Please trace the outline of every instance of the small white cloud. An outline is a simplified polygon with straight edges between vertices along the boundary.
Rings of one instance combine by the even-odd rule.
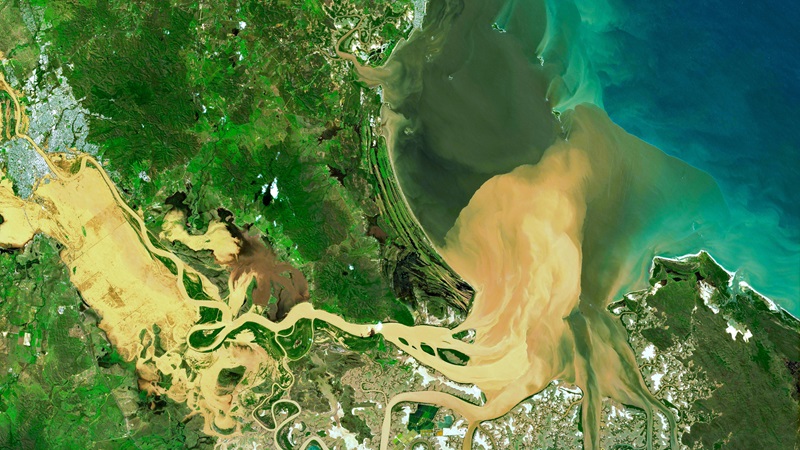
[[[728,326],[725,331],[730,334],[733,340],[736,340],[736,337],[739,332],[740,331],[731,325],[728,325]]]
[[[653,382],[653,389],[654,391],[658,391],[660,386],[661,379],[663,378],[664,374],[659,373],[651,374],[651,378]]]
[[[272,198],[277,199],[279,192],[277,182],[278,182],[277,178],[274,178],[270,186],[269,190],[272,197]]]
[[[647,360],[652,360],[655,356],[655,347],[652,343],[646,347],[642,353],[642,358],[646,359]]]

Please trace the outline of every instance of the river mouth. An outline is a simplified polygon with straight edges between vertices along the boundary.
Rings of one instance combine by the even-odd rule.
[[[728,212],[718,187],[709,176],[616,127],[589,92],[593,79],[580,55],[579,41],[569,34],[579,15],[555,13],[547,2],[433,2],[423,29],[395,53],[385,67],[369,72],[369,82],[382,84],[388,104],[384,111],[385,134],[399,183],[412,212],[449,265],[477,290],[471,313],[459,329],[476,329],[475,344],[468,350],[470,375],[442,369],[449,376],[476,384],[487,394],[486,406],[471,414],[471,420],[487,420],[501,415],[557,378],[578,385],[585,394],[581,411],[585,448],[599,448],[601,402],[605,397],[668,417],[675,445],[675,420],[670,411],[649,392],[638,370],[624,329],[605,309],[609,303],[646,284],[648,262],[657,254],[696,251],[722,232]],[[646,440],[652,445],[652,422]]]
[[[141,215],[126,204],[98,161],[75,150],[67,156],[46,154],[21,127],[20,105],[10,87],[7,94],[15,102],[14,139],[27,140],[51,172],[33,192],[33,200],[19,199],[9,183],[0,183],[0,245],[21,246],[37,232],[53,236],[65,250],[60,254],[87,303],[103,315],[101,325],[125,360],[136,360],[140,390],[186,402],[206,419],[206,433],[230,437],[255,424],[262,424],[277,442],[280,428],[301,411],[299,403],[281,397],[307,375],[302,368],[318,369],[331,359],[319,358],[294,369],[288,365],[318,342],[327,346],[317,356],[346,352],[350,343],[386,341],[392,354],[404,355],[450,380],[470,384],[468,398],[427,385],[387,392],[375,408],[385,411],[381,446],[388,449],[394,406],[404,402],[440,404],[468,421],[465,450],[483,422],[502,416],[555,379],[580,386],[580,432],[586,448],[600,448],[604,399],[640,408],[647,417],[647,448],[653,447],[653,423],[661,416],[675,448],[675,418],[643,380],[625,331],[605,307],[645,277],[646,260],[667,248],[698,248],[709,225],[724,214],[716,187],[708,177],[631,136],[612,123],[600,107],[575,92],[563,39],[552,39],[554,25],[543,2],[449,2],[433,0],[427,24],[384,68],[355,67],[373,83],[384,84],[387,103],[384,129],[408,202],[446,262],[476,288],[471,314],[460,327],[392,323],[351,323],[308,302],[309,288],[304,273],[282,264],[258,243],[215,221],[202,236],[166,226],[162,231],[181,233],[179,240],[192,251],[211,251],[217,263],[235,266],[228,290],[216,288],[179,259],[183,249],[168,251],[151,237]],[[382,359],[374,372],[349,372],[355,388],[367,392],[358,379],[382,378],[383,368],[399,361]],[[332,413],[351,408],[327,392]],[[267,287],[277,292],[273,311],[262,307],[271,305]],[[331,332],[315,342],[315,326]],[[303,406],[327,419],[327,409]],[[286,419],[275,411],[277,405],[286,405]],[[349,348],[365,354],[364,346]],[[374,140],[371,149],[383,150]]]
[[[363,80],[382,87],[386,104],[383,110],[384,132],[397,179],[409,207],[431,241],[442,251],[453,245],[446,239],[457,227],[457,221],[476,193],[492,179],[527,165],[538,166],[546,152],[559,147],[579,148],[591,168],[578,183],[586,199],[581,209],[586,218],[579,231],[582,260],[577,270],[581,275],[580,303],[590,309],[601,309],[623,294],[644,287],[647,267],[654,256],[693,253],[726,240],[729,214],[718,186],[708,174],[696,169],[625,132],[608,118],[595,94],[596,78],[581,51],[582,40],[573,32],[581,18],[573,5],[553,5],[545,1],[531,2],[499,1],[481,2],[430,1],[424,26],[393,54],[383,68],[355,67]],[[496,193],[498,202],[507,194]]]

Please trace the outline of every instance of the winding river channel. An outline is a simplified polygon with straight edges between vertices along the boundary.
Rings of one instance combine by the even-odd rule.
[[[452,366],[422,351],[422,343],[457,350],[476,358],[497,349],[482,349],[453,338],[454,330],[432,326],[410,327],[394,323],[367,325],[352,324],[337,316],[315,308],[309,303],[297,304],[281,322],[273,322],[259,314],[246,313],[234,318],[227,299],[222,299],[212,283],[173,254],[156,245],[141,216],[127,205],[100,163],[90,155],[73,150],[67,153],[47,153],[24,133],[25,118],[16,92],[0,77],[0,88],[14,99],[16,128],[13,137],[26,140],[36,154],[46,162],[50,173],[40,180],[29,199],[21,199],[15,195],[7,178],[0,187],[0,212],[6,220],[0,228],[0,245],[19,248],[40,232],[58,240],[64,247],[61,256],[70,269],[71,279],[88,303],[102,318],[100,325],[125,359],[140,359],[142,376],[146,377],[148,367],[145,362],[154,360],[160,373],[175,376],[176,386],[181,385],[179,371],[181,350],[191,334],[214,330],[216,337],[201,347],[190,349],[193,358],[202,359],[201,354],[214,353],[214,362],[195,381],[184,380],[181,388],[166,392],[179,400],[191,401],[191,390],[208,417],[207,431],[213,433],[231,425],[230,417],[219,417],[225,401],[216,401],[215,385],[218,374],[222,369],[246,365],[250,376],[258,372],[263,360],[271,358],[264,352],[253,351],[234,354],[220,344],[238,336],[231,335],[244,325],[255,324],[276,333],[290,330],[302,319],[320,320],[354,336],[368,337],[377,332],[424,364],[435,368],[456,381],[473,382],[477,376],[487,382],[497,381],[492,369]],[[507,411],[476,406],[445,393],[422,391],[402,394],[388,401],[391,406],[408,401],[434,403],[446,406],[463,415],[474,427],[481,420],[501,415]],[[152,333],[154,324],[159,325],[162,344],[169,352],[156,358],[151,348],[139,357],[144,347],[138,336],[141,329]],[[187,292],[183,280],[187,272],[200,279],[206,294],[211,300],[194,300]],[[197,325],[200,307],[212,307],[220,310],[220,321]],[[391,408],[387,407],[383,430],[383,448],[387,448],[391,419]],[[169,271],[162,260],[171,261],[175,274]]]
[[[470,424],[462,448],[471,449],[472,435],[481,422],[499,417],[558,378],[578,385],[584,391],[582,418],[586,448],[599,448],[600,406],[604,396],[642,408],[652,417],[654,409],[664,412],[672,428],[671,442],[675,447],[674,416],[650,394],[640,376],[622,328],[604,309],[604,302],[627,281],[620,278],[620,268],[632,267],[634,260],[615,261],[612,269],[602,266],[610,254],[587,229],[587,223],[599,223],[601,214],[616,214],[621,221],[643,201],[643,195],[614,210],[600,193],[618,194],[622,188],[616,181],[632,175],[614,173],[606,159],[628,161],[646,157],[660,162],[665,156],[643,143],[630,141],[594,107],[576,107],[571,117],[572,131],[568,138],[552,136],[541,141],[536,160],[481,177],[442,233],[431,236],[447,263],[477,290],[469,317],[458,328],[396,324],[355,324],[303,302],[293,307],[279,323],[251,311],[237,316],[244,282],[231,286],[231,297],[223,299],[210,281],[161,246],[148,231],[141,215],[127,204],[99,161],[74,149],[55,154],[41,148],[25,133],[26,120],[16,92],[0,77],[0,89],[12,97],[14,106],[14,138],[28,141],[34,156],[45,161],[50,172],[38,181],[30,198],[17,198],[7,180],[0,187],[0,212],[7,221],[0,226],[0,245],[19,247],[41,232],[63,244],[62,258],[85,301],[103,317],[100,326],[125,359],[137,361],[141,388],[182,400],[205,417],[207,434],[238,433],[244,408],[237,408],[244,389],[219,392],[216,379],[224,369],[245,366],[243,384],[254,386],[272,379],[287,360],[275,361],[246,328],[251,324],[277,333],[292,329],[300,319],[319,320],[354,336],[368,337],[377,333],[417,360],[457,382],[477,385],[486,395],[486,402],[479,406],[440,391],[405,392],[390,399],[385,411],[380,448],[388,449],[393,407],[403,402],[431,403],[452,409]],[[406,116],[388,106],[402,103],[403,94],[387,89],[383,131],[396,162],[399,157],[398,136],[408,124]],[[398,62],[392,60],[380,70],[362,66],[350,54],[338,53],[354,64],[360,77],[373,85],[391,85]],[[435,349],[454,349],[470,357],[466,366],[453,365],[423,351],[423,343]],[[185,286],[186,276],[199,280],[208,300],[192,299]],[[200,324],[200,308],[218,309],[218,321]],[[615,222],[599,230],[614,238],[629,230]],[[454,338],[454,334],[474,329],[476,339],[470,344]],[[172,386],[166,390],[155,383],[162,374],[172,376]],[[229,249],[235,237],[215,236],[216,245]],[[186,360],[198,373],[190,378],[181,367]],[[154,343],[157,339],[167,352],[157,357]],[[636,148],[632,153],[619,150],[619,141]],[[652,424],[649,420],[647,443],[652,447]],[[411,209],[420,214],[423,210],[409,202]],[[205,336],[200,345],[191,336]]]

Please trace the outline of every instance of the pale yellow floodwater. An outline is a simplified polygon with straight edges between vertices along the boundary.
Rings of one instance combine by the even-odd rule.
[[[674,419],[649,393],[636,370],[623,330],[602,308],[630,279],[621,272],[640,263],[623,247],[613,247],[631,233],[630,246],[634,246],[633,225],[607,218],[624,218],[646,197],[642,193],[630,204],[617,205],[624,188],[646,188],[645,180],[673,177],[675,171],[663,170],[644,175],[617,171],[619,165],[637,167],[637,157],[663,161],[666,156],[616,129],[594,108],[578,108],[570,118],[570,136],[550,137],[539,142],[534,163],[486,178],[461,209],[439,248],[447,263],[475,288],[476,294],[469,317],[455,330],[435,326],[357,325],[305,303],[296,304],[281,322],[273,322],[256,310],[238,315],[247,276],[231,287],[232,297],[222,299],[211,283],[174,255],[155,247],[141,217],[127,206],[99,163],[87,155],[54,156],[44,153],[24,133],[25,120],[13,91],[2,79],[2,88],[16,100],[16,139],[26,139],[48,163],[53,174],[40,181],[29,200],[16,197],[7,182],[0,184],[0,212],[6,220],[0,227],[0,244],[19,247],[41,231],[65,246],[61,256],[84,299],[102,318],[100,326],[127,360],[136,360],[142,388],[183,401],[206,419],[206,433],[224,435],[240,434],[248,410],[242,405],[248,389],[220,390],[216,382],[221,370],[244,366],[243,387],[269,383],[278,373],[278,365],[248,332],[235,332],[245,324],[255,324],[275,332],[289,329],[300,319],[320,319],[353,335],[366,337],[375,331],[421,362],[457,382],[475,384],[485,393],[487,402],[480,407],[444,393],[408,392],[389,399],[389,407],[406,401],[431,403],[448,407],[464,417],[471,426],[463,448],[470,448],[472,431],[483,421],[499,417],[558,377],[576,384],[584,390],[583,418],[586,448],[598,448],[599,406],[604,395],[652,412],[655,407]],[[211,250],[220,265],[236,260],[240,245],[221,224],[212,224],[205,236],[192,236],[179,226],[180,216],[168,216],[163,238],[181,241],[194,250]],[[452,365],[421,350],[424,343],[434,348],[453,348],[471,357],[466,366]],[[185,270],[201,279],[211,301],[191,300],[182,282]],[[378,70],[358,66],[357,60],[339,52],[356,64],[360,75],[373,84],[395,75],[396,65]],[[205,330],[220,330],[215,339],[202,348],[191,348],[187,336]],[[385,107],[385,118],[392,121],[383,132],[391,145],[404,121]],[[201,305],[222,311],[219,322],[197,325]],[[453,339],[453,333],[472,328],[477,334],[472,344]],[[388,449],[391,407],[386,408],[381,447]],[[157,357],[152,344],[157,326],[166,353]],[[166,391],[156,383],[163,374],[172,376],[172,387]],[[156,256],[170,260],[178,273],[173,275]],[[81,168],[74,174],[67,169],[78,160]],[[185,359],[194,370],[191,374],[180,367]]]

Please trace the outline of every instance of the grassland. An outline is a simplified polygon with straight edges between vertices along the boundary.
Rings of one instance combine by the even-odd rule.
[[[0,279],[0,327],[3,335],[0,339],[0,442],[0,448],[84,448],[88,440],[96,442],[96,448],[138,448],[142,449],[181,448],[212,448],[213,440],[201,434],[202,421],[187,418],[189,411],[185,406],[160,397],[149,397],[139,391],[135,369],[132,364],[123,362],[97,325],[99,319],[82,301],[58,255],[59,248],[55,241],[38,237],[23,250],[0,253],[0,268],[4,275]]]

